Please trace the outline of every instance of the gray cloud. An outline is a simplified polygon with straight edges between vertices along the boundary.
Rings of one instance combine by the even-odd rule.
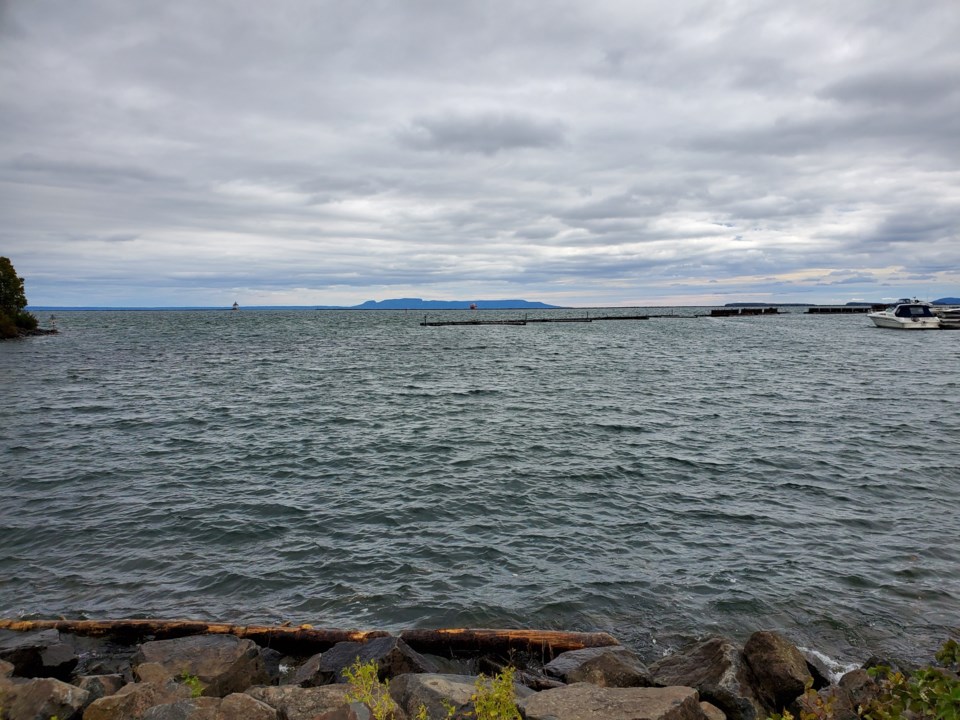
[[[914,6],[863,0],[828,6],[761,0],[749,4],[577,2],[378,2],[375,6],[301,0],[141,4],[112,0],[10,0],[0,6],[0,245],[26,279],[30,301],[46,304],[333,304],[396,296],[524,296],[567,304],[703,302],[754,297],[831,301],[881,295],[957,295],[960,284],[960,220],[957,216],[960,94],[952,77],[960,63],[960,14],[951,0]]]
[[[453,114],[416,118],[405,128],[399,132],[399,137],[412,147],[422,150],[434,150],[493,155],[501,151],[525,148],[549,148],[564,144],[563,124],[557,121],[546,121],[518,114],[485,112],[471,115]]]

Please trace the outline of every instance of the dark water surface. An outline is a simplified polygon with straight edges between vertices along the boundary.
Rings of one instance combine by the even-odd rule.
[[[787,314],[774,317],[420,328],[421,313],[304,311],[59,312],[61,335],[0,344],[0,616],[179,617],[393,629],[416,626],[516,626],[608,630],[651,657],[689,638],[719,632],[742,639],[754,629],[771,628],[838,658],[858,661],[871,652],[926,658],[960,620],[960,332],[902,332],[874,329],[865,317]]]

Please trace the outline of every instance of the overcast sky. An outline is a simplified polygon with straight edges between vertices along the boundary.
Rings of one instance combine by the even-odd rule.
[[[0,0],[0,254],[12,258],[33,305],[166,305],[351,304],[385,298],[470,299],[522,298],[564,305],[714,304],[735,301],[826,302],[960,295],[960,2],[956,0],[557,1],[551,0],[337,0]]]

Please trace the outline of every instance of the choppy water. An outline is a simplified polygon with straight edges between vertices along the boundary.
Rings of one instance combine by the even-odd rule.
[[[581,324],[420,328],[422,314],[401,312],[59,312],[60,336],[0,343],[0,616],[185,617],[393,629],[415,626],[520,626],[607,630],[651,656],[694,636],[720,632],[741,638],[754,629],[777,628],[798,642],[853,661],[873,652],[923,658],[960,624],[960,332],[908,333],[875,329],[863,315],[672,319]]]

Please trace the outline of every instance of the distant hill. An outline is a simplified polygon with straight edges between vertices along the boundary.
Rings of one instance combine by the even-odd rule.
[[[960,305],[960,298],[954,297],[945,297],[947,298],[942,298],[932,301],[932,304],[937,305]]]
[[[425,300],[418,298],[399,298],[380,301],[371,300],[355,306],[343,308],[324,308],[328,309],[385,310],[409,309],[416,310],[468,309],[475,303],[478,309],[554,309],[560,307],[543,303],[516,299],[463,301]]]

